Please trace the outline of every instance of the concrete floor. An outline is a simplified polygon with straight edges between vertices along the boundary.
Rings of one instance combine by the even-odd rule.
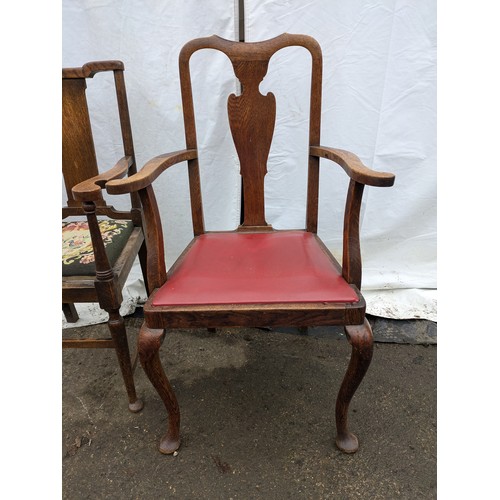
[[[177,456],[163,456],[157,450],[158,440],[165,430],[166,416],[162,403],[140,367],[136,371],[137,390],[146,403],[141,413],[128,413],[126,395],[113,350],[63,350],[63,394],[62,459],[63,499],[153,499],[164,498],[207,499],[274,499],[303,498],[430,499],[436,496],[436,324],[424,320],[400,321],[371,318],[376,342],[372,364],[350,407],[350,425],[360,442],[360,450],[354,455],[343,455],[334,445],[335,399],[350,356],[350,347],[340,329],[310,329],[308,335],[301,335],[296,330],[226,329],[211,333],[205,330],[175,330],[168,333],[161,351],[162,361],[177,394],[181,410],[182,445]],[[71,336],[107,335],[106,324],[64,331]],[[132,346],[142,320],[137,316],[126,318]]]

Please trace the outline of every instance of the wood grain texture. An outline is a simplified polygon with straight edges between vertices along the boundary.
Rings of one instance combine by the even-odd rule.
[[[310,146],[310,155],[325,158],[333,161],[342,167],[352,180],[362,184],[381,187],[388,187],[393,185],[395,180],[394,174],[383,172],[379,172],[366,167],[356,155],[344,150],[321,146]]]
[[[240,170],[243,186],[243,195],[245,200],[243,220],[242,226],[266,226],[264,203],[264,178],[267,172],[267,162],[275,125],[276,107],[275,97],[271,92],[264,96],[259,92],[259,85],[267,71],[268,61],[240,61],[233,64],[236,74],[242,85],[242,93],[239,97],[232,93],[228,99],[228,110],[230,127],[240,163]]]
[[[110,180],[105,186],[108,193],[113,194],[121,194],[130,193],[144,189],[151,185],[158,176],[168,168],[180,162],[192,159],[197,158],[197,151],[193,149],[188,149],[160,155],[150,160],[135,174],[123,179]]]
[[[127,156],[120,159],[113,168],[107,171],[83,181],[72,188],[72,193],[75,200],[84,201],[97,201],[102,199],[102,189],[107,182],[114,179],[120,178],[127,175],[129,167],[133,164],[133,159],[131,156]]]
[[[319,194],[319,158],[309,155],[308,172],[307,196],[306,215],[306,230],[313,233],[317,233],[318,227],[318,216]]]
[[[362,275],[362,265],[359,226],[360,212],[364,185],[351,179],[348,190],[344,218],[343,246],[342,267],[342,273],[345,280],[349,283],[355,284],[357,288],[361,289]]]
[[[137,171],[131,122],[129,111],[127,94],[123,70],[119,71],[115,70],[114,72],[115,88],[116,92],[119,116],[124,152],[125,156],[131,158],[131,162],[129,166],[128,173],[129,176],[135,174]],[[134,208],[140,208],[140,201],[138,193],[131,193],[131,206]]]
[[[161,453],[168,454],[174,453],[180,446],[180,412],[175,393],[163,369],[159,356],[159,350],[164,339],[165,330],[152,329],[143,324],[140,331],[139,338],[139,358],[143,369],[164,403],[168,417],[168,423],[167,432],[160,442],[159,449]]]
[[[84,79],[63,79],[62,91],[62,167],[68,200],[67,205],[81,208],[81,203],[73,198],[72,188],[77,184],[99,174],[87,102],[85,93],[86,83]],[[100,199],[94,198],[98,205],[106,205],[101,194]]]
[[[62,68],[62,79],[81,79],[92,78],[96,73],[107,71],[123,71],[124,67],[123,62],[118,60],[109,60],[105,61],[94,61],[88,62],[81,67],[69,68]]]
[[[108,339],[63,339],[62,344],[62,348],[114,348],[115,346],[114,341],[110,338]]]
[[[309,326],[359,324],[363,321],[366,307],[366,303],[357,289],[353,285],[353,289],[359,297],[359,301],[355,303],[297,303],[275,304],[237,304],[215,305],[165,306],[153,306],[154,290],[144,307],[145,321],[150,328],[226,327]]]
[[[147,281],[149,293],[163,284],[167,278],[163,234],[156,197],[152,186],[148,186],[140,190],[139,193],[144,212],[145,224],[145,235],[148,252],[147,257]]]
[[[125,385],[129,401],[129,410],[133,413],[139,412],[143,407],[143,401],[137,397],[133,375],[133,368],[129,350],[126,328],[123,317],[119,314],[119,308],[109,310],[109,316],[108,325],[112,338],[120,369]]]
[[[353,453],[357,451],[359,446],[357,437],[348,430],[348,410],[351,399],[362,381],[368,369],[372,359],[373,351],[373,335],[369,322],[365,319],[363,324],[354,326],[345,326],[346,335],[352,347],[351,358],[345,375],[339,391],[336,403],[336,424],[337,430],[336,445],[342,451],[348,453]]]

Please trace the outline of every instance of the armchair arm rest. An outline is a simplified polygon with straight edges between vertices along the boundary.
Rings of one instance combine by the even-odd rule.
[[[138,191],[145,188],[151,184],[164,170],[177,163],[188,160],[196,159],[198,156],[196,149],[188,149],[160,155],[150,160],[142,167],[140,171],[133,175],[123,179],[110,180],[105,186],[108,193],[113,194],[123,194]]]
[[[395,178],[394,174],[383,172],[379,172],[366,167],[356,155],[345,150],[337,149],[321,146],[310,146],[310,155],[325,158],[333,161],[341,166],[353,181],[366,185],[384,187],[393,186]]]
[[[108,181],[120,178],[127,174],[129,168],[133,163],[133,156],[125,156],[118,161],[114,167],[107,171],[84,181],[76,185],[72,188],[72,192],[76,200],[85,201],[95,201],[101,199],[101,190]]]

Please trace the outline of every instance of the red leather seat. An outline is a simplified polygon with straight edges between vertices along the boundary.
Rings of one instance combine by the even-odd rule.
[[[301,231],[282,231],[259,233],[206,233],[198,237],[169,273],[167,281],[154,296],[153,306],[279,303],[316,302],[358,302],[358,295],[343,278],[341,273],[312,233]]]

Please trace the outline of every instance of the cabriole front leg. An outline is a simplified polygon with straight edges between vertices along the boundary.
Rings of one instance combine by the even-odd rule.
[[[345,331],[352,348],[351,358],[345,375],[338,394],[336,405],[336,424],[337,430],[336,445],[342,451],[348,453],[353,453],[357,451],[359,446],[357,437],[348,430],[347,422],[348,418],[348,407],[353,396],[365,375],[371,362],[373,351],[373,335],[370,325],[365,318],[363,325],[346,326]]]
[[[166,454],[174,453],[180,447],[180,415],[178,403],[175,394],[165,373],[162,366],[159,355],[159,350],[163,341],[165,331],[160,329],[150,329],[144,323],[141,328],[139,338],[139,356],[141,364],[146,374],[161,398],[167,411],[168,417],[168,423],[167,432],[160,442],[159,449],[161,453]]]

